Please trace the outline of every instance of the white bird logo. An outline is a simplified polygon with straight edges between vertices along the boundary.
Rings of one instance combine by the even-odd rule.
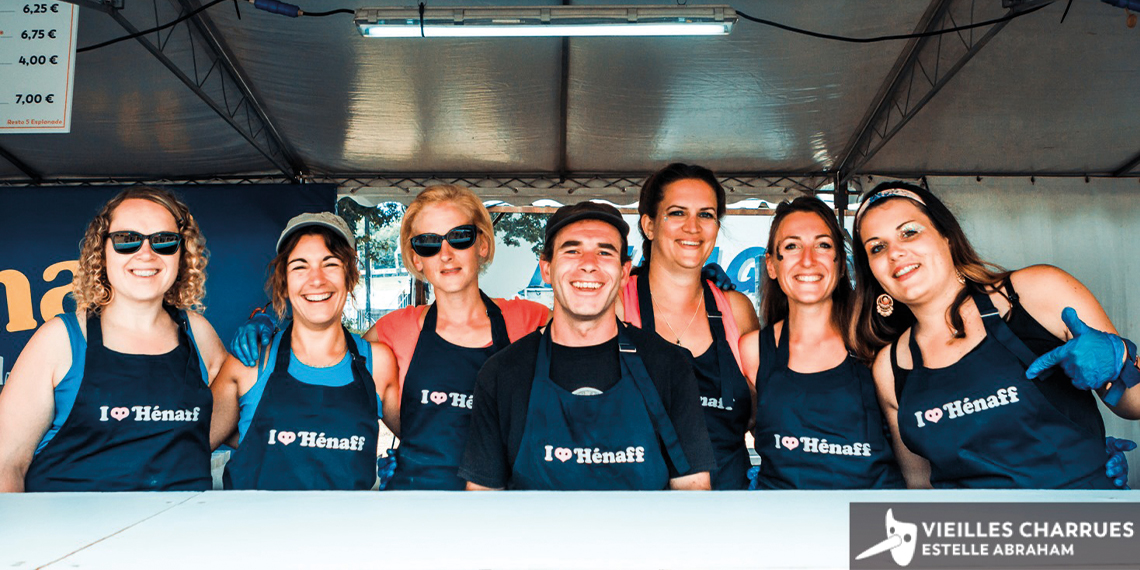
[[[917,525],[896,520],[891,509],[886,512],[886,539],[862,552],[854,559],[861,560],[889,550],[895,563],[903,567],[908,566],[913,557],[916,546]]]

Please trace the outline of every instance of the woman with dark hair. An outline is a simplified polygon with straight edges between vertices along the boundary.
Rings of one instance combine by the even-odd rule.
[[[279,239],[266,288],[278,316],[292,315],[292,323],[274,338],[266,358],[256,367],[248,367],[230,356],[213,386],[215,412],[210,441],[215,448],[238,431],[238,447],[226,466],[223,479],[226,489],[287,490],[370,490],[376,482],[376,453],[380,418],[387,402],[398,399],[395,358],[386,346],[368,342],[349,332],[341,323],[344,305],[359,279],[354,237],[341,217],[327,212],[302,214],[290,220]]]
[[[898,488],[903,486],[869,369],[848,351],[853,296],[846,261],[844,237],[832,209],[816,197],[801,197],[778,205],[771,226],[765,257],[767,273],[762,286],[761,317],[765,328],[740,337],[740,351],[745,370],[756,390],[755,448],[762,460],[755,487],[762,489],[831,489]]]
[[[702,270],[713,250],[726,208],[725,192],[713,172],[701,166],[673,163],[651,175],[643,184],[638,210],[641,217],[639,227],[643,237],[643,262],[630,279],[621,298],[622,319],[686,348],[691,354],[707,425],[718,466],[711,476],[713,489],[743,489],[748,487],[747,473],[750,463],[744,439],[752,413],[752,395],[741,369],[737,347],[739,336],[755,330],[758,325],[755,311],[748,297],[734,291],[723,292],[702,276]]]
[[[198,225],[184,203],[165,190],[141,186],[126,189],[106,203],[87,227],[72,287],[78,310],[49,320],[34,334],[17,361],[0,396],[0,491],[105,491],[206,490],[211,488],[209,435],[211,403],[209,384],[227,354],[213,329],[201,314],[208,255]]]
[[[865,196],[855,218],[856,303],[859,309],[855,340],[859,355],[874,359],[873,370],[879,397],[895,438],[895,450],[909,487],[1040,488],[1113,488],[1104,466],[1109,457],[1104,444],[1104,425],[1092,393],[1096,391],[1117,415],[1130,419],[1140,418],[1140,389],[1133,388],[1138,377],[1134,345],[1120,338],[1097,300],[1079,281],[1056,267],[1039,265],[1008,272],[981,259],[946,206],[928,190],[908,183],[881,183]],[[1056,362],[1065,370],[1047,370]]]

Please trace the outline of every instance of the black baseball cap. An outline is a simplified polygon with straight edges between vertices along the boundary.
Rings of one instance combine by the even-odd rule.
[[[619,210],[611,205],[602,203],[587,201],[560,207],[547,222],[545,230],[545,237],[544,250],[548,255],[553,246],[553,239],[560,230],[570,224],[585,220],[598,220],[609,224],[615,227],[621,236],[623,249],[621,253],[624,260],[628,248],[627,239],[630,228],[623,218]]]

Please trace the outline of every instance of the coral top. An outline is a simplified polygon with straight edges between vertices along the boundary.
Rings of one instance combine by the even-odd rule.
[[[401,389],[418,341],[420,328],[420,317],[429,305],[407,307],[390,313],[379,319],[374,326],[379,341],[390,347],[393,351],[399,367],[399,378]],[[518,299],[512,300],[494,299],[503,314],[509,338],[512,342],[545,325],[549,319],[549,309],[543,305],[532,301]]]

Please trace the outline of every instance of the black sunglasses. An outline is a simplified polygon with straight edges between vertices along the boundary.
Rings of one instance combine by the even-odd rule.
[[[464,250],[473,246],[480,230],[473,224],[468,224],[455,227],[442,236],[437,234],[427,233],[414,236],[410,239],[411,246],[414,252],[422,257],[431,257],[439,253],[445,239],[455,250]]]
[[[178,252],[182,238],[179,233],[166,231],[145,235],[135,231],[118,231],[108,233],[107,237],[111,240],[112,248],[119,254],[132,254],[140,250],[144,241],[149,241],[152,251],[161,255],[171,255]]]

